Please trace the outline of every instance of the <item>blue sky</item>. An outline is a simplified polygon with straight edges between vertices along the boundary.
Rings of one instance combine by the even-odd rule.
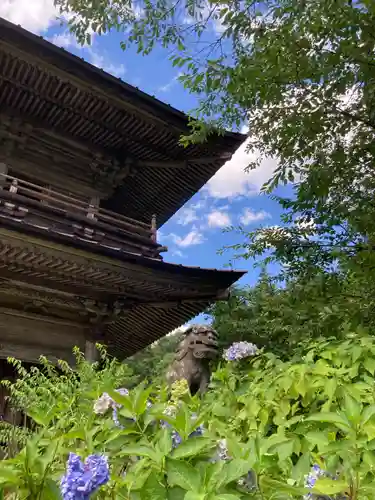
[[[248,164],[249,158],[243,145],[233,157],[203,189],[199,192],[166,224],[160,229],[159,240],[170,248],[164,260],[187,265],[214,268],[221,268],[227,265],[232,254],[217,255],[217,250],[225,246],[242,240],[234,233],[223,233],[223,228],[229,225],[235,226],[240,224],[251,231],[259,225],[271,226],[280,225],[280,209],[277,203],[260,193],[261,186],[271,175],[276,165],[274,160],[264,161],[259,169],[246,174],[244,168]],[[69,33],[55,21],[56,12],[53,6],[53,0],[0,0],[0,15],[38,34],[93,64],[169,104],[186,112],[194,108],[197,99],[188,94],[177,80],[178,70],[170,64],[168,51],[158,48],[150,56],[142,57],[131,50],[124,52],[120,49],[121,34],[110,33],[102,37],[95,36],[90,47],[80,47]],[[242,261],[235,262],[235,268],[249,271],[242,281],[243,285],[256,282],[257,272],[253,268],[253,261]],[[279,191],[284,193],[290,191],[290,186]]]

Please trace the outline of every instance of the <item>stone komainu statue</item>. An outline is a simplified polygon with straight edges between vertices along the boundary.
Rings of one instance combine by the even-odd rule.
[[[198,392],[204,393],[210,381],[210,361],[216,358],[218,354],[218,333],[210,327],[205,325],[193,325],[184,332],[183,338],[178,347],[175,358],[167,374],[167,380],[170,385],[179,380],[186,379],[192,396]]]

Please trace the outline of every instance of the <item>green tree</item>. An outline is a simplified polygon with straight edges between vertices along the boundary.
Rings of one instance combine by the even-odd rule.
[[[156,342],[126,360],[126,364],[132,371],[138,383],[144,381],[148,381],[154,384],[159,383],[164,383],[167,370],[172,361],[178,344],[181,338],[182,331],[177,330],[177,331],[160,339]]]
[[[214,329],[218,331],[223,349],[227,348],[231,343],[244,340],[255,343],[259,346],[278,354],[284,359],[289,359],[305,348],[306,342],[322,337],[344,338],[349,330],[375,331],[375,305],[373,291],[366,281],[361,280],[359,276],[340,271],[335,273],[320,273],[309,279],[293,278],[280,288],[265,272],[255,286],[234,290],[229,301],[214,304],[209,311]]]

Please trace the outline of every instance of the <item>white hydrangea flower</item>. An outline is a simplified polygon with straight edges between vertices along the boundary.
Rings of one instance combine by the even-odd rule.
[[[94,409],[94,413],[103,415],[110,407],[112,407],[113,400],[112,399],[107,393],[104,393],[95,401],[93,411]]]
[[[98,398],[94,404],[94,413],[99,414],[104,414],[109,408],[116,409],[114,408],[119,408],[122,406],[118,404],[109,396],[109,394],[105,392]],[[123,396],[127,396],[129,395],[129,391],[125,388],[121,388],[114,391],[117,392]]]

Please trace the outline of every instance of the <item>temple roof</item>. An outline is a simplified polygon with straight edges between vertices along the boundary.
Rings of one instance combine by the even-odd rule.
[[[22,143],[17,139],[21,134],[19,129],[14,133],[11,123],[5,131],[18,144],[9,146],[20,164],[24,163],[30,172],[36,172],[36,166],[47,168],[50,164],[64,173],[74,166],[68,176],[77,183],[96,170],[94,185],[106,182],[111,177],[111,189],[103,188],[105,202],[104,207],[147,223],[156,214],[159,227],[167,220],[208,181],[244,141],[245,136],[237,133],[212,136],[208,142],[184,148],[178,144],[180,136],[188,131],[188,117],[183,113],[58,47],[18,26],[0,18],[0,111],[20,120],[23,138]]]
[[[76,341],[81,348],[88,331],[98,331],[98,339],[108,345],[110,353],[120,358],[129,356],[191,319],[213,302],[227,297],[228,288],[245,273],[188,267],[164,262],[136,251],[143,245],[152,253],[159,245],[150,241],[147,246],[140,235],[128,233],[129,217],[150,227],[152,215],[156,215],[158,226],[167,220],[210,179],[246,138],[234,132],[212,137],[208,142],[183,148],[179,144],[180,136],[188,131],[188,116],[31,33],[0,18],[0,160],[9,166],[9,182],[18,177],[18,193],[3,189],[0,204],[0,336],[10,336],[0,356],[14,355],[34,362],[41,351],[55,356],[68,355]],[[86,215],[79,216],[60,200],[58,209],[44,197],[43,189],[61,189],[66,200],[70,194],[101,198],[102,220],[88,220]],[[114,215],[119,219],[116,227],[110,227],[102,221],[115,220]],[[80,230],[79,225],[91,228],[90,236]],[[20,337],[31,345],[18,347]]]
[[[228,299],[228,288],[246,273],[242,271],[222,271],[177,265],[96,244],[76,236],[27,224],[2,214],[0,218],[0,335],[2,342],[0,357],[15,356],[30,362],[36,362],[40,354],[70,360],[73,346],[77,345],[82,348],[84,338],[91,338],[106,345],[110,354],[122,359],[128,357],[190,320],[214,301]],[[23,346],[21,350],[15,350],[18,344]],[[15,327],[9,326],[13,317]]]

